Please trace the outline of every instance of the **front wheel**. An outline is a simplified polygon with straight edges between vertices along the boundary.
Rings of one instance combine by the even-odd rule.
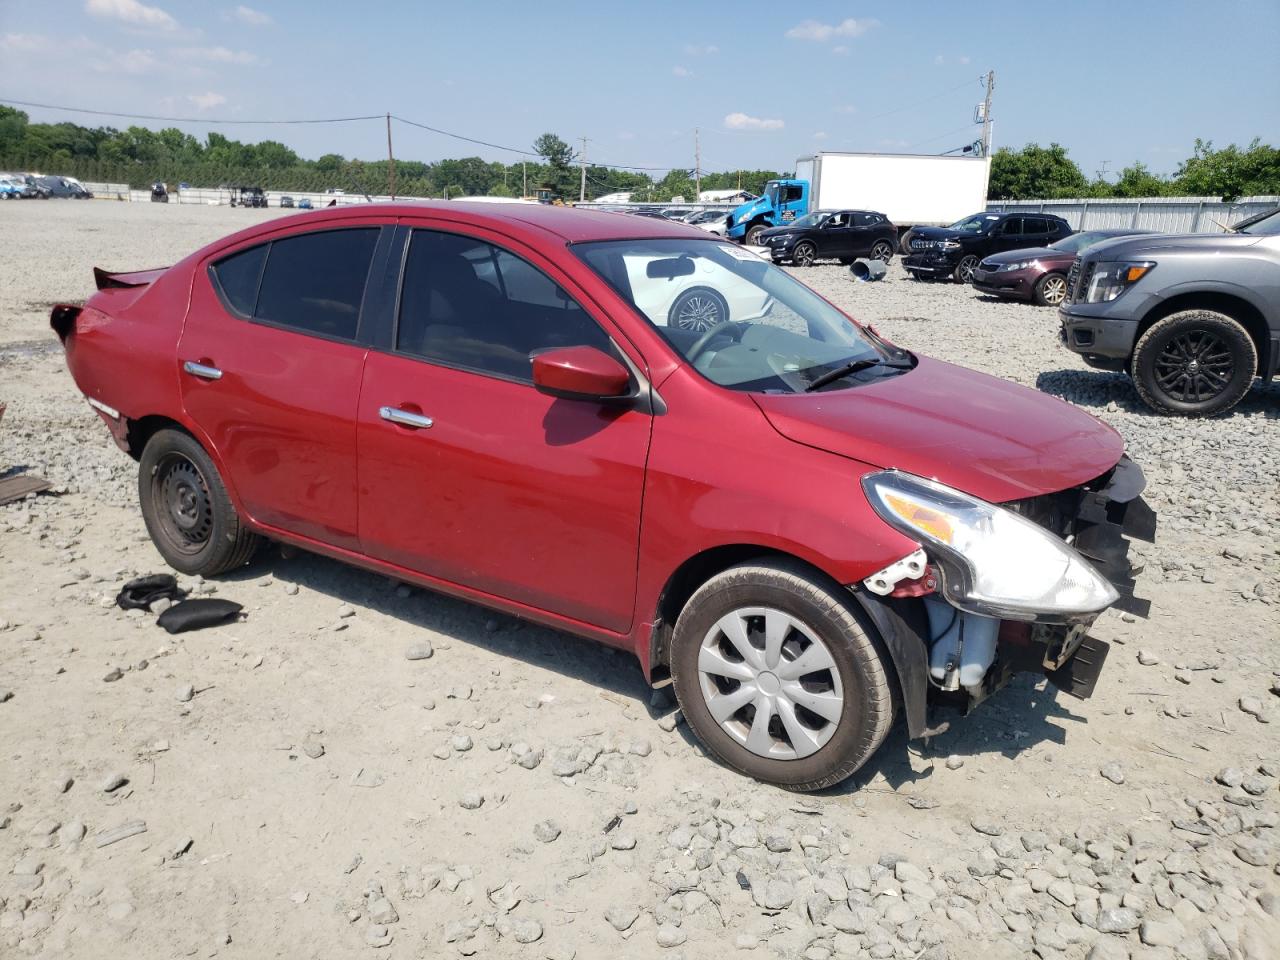
[[[842,781],[859,769],[883,742],[893,720],[893,701],[881,643],[840,586],[796,563],[761,563],[738,565],[710,579],[691,598],[679,616],[672,638],[671,669],[676,694],[690,727],[706,747],[725,764],[750,777],[797,791],[818,790]]]
[[[884,239],[876,242],[872,247],[870,253],[870,258],[880,260],[886,263],[890,262],[893,256],[893,245]]]
[[[809,267],[817,260],[817,249],[815,244],[810,241],[802,241],[797,243],[792,252],[791,259],[796,266]]]
[[[1062,274],[1050,272],[1040,277],[1034,288],[1033,294],[1037,304],[1045,306],[1059,306],[1065,298],[1067,287],[1066,279]]]
[[[953,276],[956,281],[961,283],[968,284],[972,282],[974,273],[977,267],[979,260],[978,256],[970,255],[965,255],[960,261],[953,272]]]
[[[705,287],[693,287],[681,293],[669,308],[668,321],[669,326],[697,333],[704,333],[729,319],[729,307],[724,297],[715,290]]]
[[[1130,365],[1130,375],[1142,400],[1157,413],[1186,416],[1208,416],[1224,412],[1235,406],[1248,391],[1257,370],[1257,353],[1253,342],[1246,330],[1229,315],[1210,310],[1188,310],[1171,314],[1156,323],[1138,339]]]
[[[756,224],[749,228],[744,237],[744,245],[756,246],[760,245],[760,235],[768,229],[768,226],[764,224]]]
[[[155,433],[147,443],[139,462],[139,494],[142,511],[149,535],[166,562],[183,574],[209,576],[242,566],[249,561],[259,542],[259,537],[250,531],[238,516],[211,458],[191,435],[175,429],[164,429]]]

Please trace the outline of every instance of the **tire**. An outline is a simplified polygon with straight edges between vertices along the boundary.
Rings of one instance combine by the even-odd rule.
[[[668,314],[668,326],[698,333],[704,333],[716,325],[730,319],[729,307],[724,297],[714,289],[699,286],[690,288],[682,292],[671,305]]]
[[[759,236],[769,227],[764,224],[755,224],[746,231],[743,242],[746,245],[754,246],[759,245]]]
[[[1043,274],[1037,281],[1033,290],[1034,301],[1039,305],[1058,307],[1065,298],[1067,286],[1064,274],[1054,272]]]
[[[880,240],[873,244],[869,255],[871,259],[877,259],[887,263],[891,262],[893,255],[893,246],[888,240]]]
[[[1226,314],[1207,310],[1186,310],[1169,315],[1150,327],[1138,340],[1130,365],[1130,374],[1139,395],[1147,406],[1161,414],[1198,417],[1220,414],[1234,407],[1249,390],[1257,370],[1257,352],[1251,337],[1239,323]]]
[[[953,279],[958,282],[966,285],[971,283],[973,278],[973,274],[979,262],[979,258],[974,255],[966,255],[961,258],[953,273]]]
[[[812,241],[802,240],[796,244],[792,251],[791,256],[792,263],[797,266],[812,266],[817,258],[817,247]]]
[[[693,733],[722,763],[750,777],[796,791],[818,790],[840,782],[858,770],[883,742],[893,722],[894,704],[883,646],[841,586],[794,562],[761,562],[739,565],[714,576],[695,592],[678,617],[672,639],[671,670],[676,696]],[[779,671],[805,657],[820,668],[804,673],[805,686],[799,686],[799,674],[789,680],[772,674],[762,634],[771,621],[783,641],[773,665]],[[770,710],[769,728],[755,726],[757,678],[775,691],[764,700]],[[722,627],[725,623],[746,625],[738,640],[749,645],[762,669],[757,672]],[[802,702],[798,710],[787,691],[837,714],[834,718],[807,711]],[[708,703],[733,712],[718,721]],[[719,668],[748,679],[730,679]]]
[[[210,576],[243,566],[250,560],[261,539],[240,520],[210,457],[192,436],[177,429],[163,429],[154,434],[146,444],[139,462],[139,497],[146,526],[153,543],[169,565],[184,574]]]

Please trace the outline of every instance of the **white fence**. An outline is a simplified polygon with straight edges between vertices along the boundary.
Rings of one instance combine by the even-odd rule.
[[[265,191],[269,207],[278,207],[281,196],[291,196],[296,203],[304,197],[310,199],[314,207],[326,206],[329,202],[336,199],[339,204],[362,204],[368,202],[363,194],[332,195],[323,193],[292,191]],[[168,203],[211,205],[217,204],[226,205],[230,204],[231,194],[228,189],[200,188],[170,190]],[[131,189],[128,184],[98,183],[85,182],[85,187],[98,199],[123,200],[137,202],[148,202],[152,199],[150,189]],[[390,196],[371,196],[374,201],[390,200]]]
[[[1083,199],[996,201],[988,202],[988,210],[1003,212],[1044,212],[1062,217],[1076,230],[1115,229],[1134,229],[1168,233],[1225,232],[1226,228],[1245,218],[1280,207],[1280,196],[1255,196],[1241,198],[1232,204],[1213,197],[1140,198],[1126,199],[1113,198]]]

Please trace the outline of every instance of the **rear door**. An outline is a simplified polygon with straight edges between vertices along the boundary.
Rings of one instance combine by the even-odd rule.
[[[244,510],[257,522],[344,548],[357,548],[355,412],[366,350],[362,338],[367,280],[377,255],[390,242],[392,228],[377,223],[342,221],[342,226],[277,236],[212,258],[196,275],[190,308],[179,345],[179,375],[185,411],[212,445]]]
[[[607,319],[551,262],[500,234],[423,220],[408,233],[397,313],[384,348],[371,351],[366,361],[358,415],[361,544],[366,554],[450,582],[620,633],[629,629],[633,613],[641,499],[651,425],[648,411],[547,396],[532,386],[530,354],[546,348],[588,345],[622,356]]]

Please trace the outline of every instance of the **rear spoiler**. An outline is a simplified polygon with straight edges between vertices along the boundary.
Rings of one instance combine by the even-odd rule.
[[[96,285],[98,290],[103,290],[115,288],[132,288],[146,286],[158,279],[169,268],[165,267],[131,272],[111,272],[95,267],[93,271]]]

